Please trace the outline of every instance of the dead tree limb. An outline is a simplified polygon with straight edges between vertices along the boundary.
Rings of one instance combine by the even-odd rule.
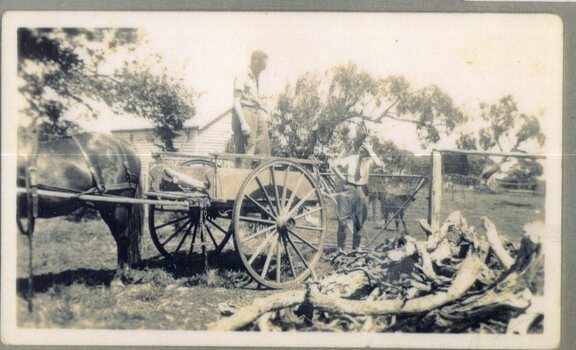
[[[538,300],[543,293],[543,254],[538,235],[546,228],[535,225],[525,227],[525,234],[512,259],[504,247],[494,224],[486,218],[481,218],[487,234],[473,230],[459,212],[453,212],[437,232],[432,232],[424,221],[420,223],[428,236],[427,241],[416,241],[409,236],[387,243],[380,252],[343,252],[330,261],[337,272],[318,282],[310,283],[307,291],[290,291],[255,300],[253,304],[237,311],[233,316],[210,325],[209,329],[225,330],[244,329],[258,329],[265,331],[285,329],[339,331],[378,331],[397,330],[411,332],[431,329],[440,332],[478,331],[524,333],[540,329],[545,309]]]
[[[452,283],[446,292],[442,292],[406,301],[401,299],[391,300],[367,301],[360,301],[329,297],[321,294],[316,286],[311,286],[311,290],[309,298],[310,303],[316,308],[329,312],[337,314],[368,315],[411,314],[430,311],[432,309],[437,308],[463,296],[474,283],[476,281],[476,277],[484,266],[482,260],[475,254],[469,254],[460,267]]]
[[[282,293],[276,294],[260,299],[256,299],[251,305],[240,309],[233,315],[227,318],[224,318],[208,325],[208,330],[216,330],[227,331],[240,329],[252,323],[265,313],[282,309],[298,305],[305,301],[305,291],[290,291]]]
[[[510,256],[504,247],[499,237],[497,232],[496,227],[492,221],[485,216],[481,218],[482,222],[482,226],[486,231],[486,235],[491,248],[497,258],[502,264],[506,270],[510,269],[514,263],[514,259]]]

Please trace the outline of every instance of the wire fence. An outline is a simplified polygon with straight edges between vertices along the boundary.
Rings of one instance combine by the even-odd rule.
[[[442,165],[440,203],[440,224],[452,212],[457,210],[461,212],[471,225],[481,230],[481,217],[486,216],[495,223],[500,233],[510,239],[519,239],[523,232],[523,225],[535,221],[543,221],[545,213],[545,194],[546,184],[544,174],[544,163],[541,156],[512,153],[505,153],[441,151],[441,161]]]

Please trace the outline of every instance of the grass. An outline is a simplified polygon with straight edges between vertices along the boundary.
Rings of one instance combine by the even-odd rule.
[[[274,293],[274,291],[258,288],[245,271],[230,242],[224,251],[218,256],[209,256],[209,266],[206,270],[201,259],[193,265],[185,268],[176,268],[159,255],[146,233],[143,238],[143,264],[134,274],[139,283],[123,287],[109,286],[116,268],[116,245],[105,224],[100,219],[77,223],[62,219],[38,220],[34,243],[35,296],[33,313],[28,312],[25,298],[27,282],[27,251],[26,238],[19,235],[17,250],[18,297],[17,302],[17,318],[19,327],[112,329],[203,330],[208,323],[221,317],[216,307],[221,303],[228,303],[238,307],[249,304],[253,299]],[[472,225],[479,226],[481,216],[486,215],[493,220],[500,231],[511,238],[520,238],[523,224],[543,218],[544,196],[476,193],[467,190],[465,193],[444,193],[442,217],[446,217],[452,210],[460,210]],[[409,233],[423,239],[423,234],[415,220],[427,217],[426,188],[417,197],[405,213]],[[329,224],[328,243],[335,243],[336,224],[333,208],[329,207]],[[381,233],[382,219],[367,222],[366,229],[372,234]],[[318,269],[322,274],[331,271],[327,261],[321,260]],[[383,239],[397,233],[389,231],[382,234]]]

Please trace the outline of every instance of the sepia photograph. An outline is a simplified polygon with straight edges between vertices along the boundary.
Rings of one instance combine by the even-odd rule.
[[[563,19],[552,14],[455,13],[222,12],[7,12],[2,22],[2,341],[14,345],[136,345],[555,349],[560,343],[563,73]]]

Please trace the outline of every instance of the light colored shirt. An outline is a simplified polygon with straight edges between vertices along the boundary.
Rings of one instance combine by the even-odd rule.
[[[246,75],[236,77],[234,81],[234,92],[239,91],[241,94],[240,102],[242,107],[261,107],[261,103],[259,95],[259,84],[258,80],[254,75],[249,67]]]
[[[338,159],[332,162],[332,166],[340,169],[344,171],[343,175],[346,177],[346,182],[357,185],[364,185],[368,184],[369,177],[370,173],[370,167],[374,162],[371,157],[366,157],[362,158],[360,165],[360,172],[359,176],[360,178],[357,182],[356,177],[356,169],[358,165],[358,155],[353,155]]]

